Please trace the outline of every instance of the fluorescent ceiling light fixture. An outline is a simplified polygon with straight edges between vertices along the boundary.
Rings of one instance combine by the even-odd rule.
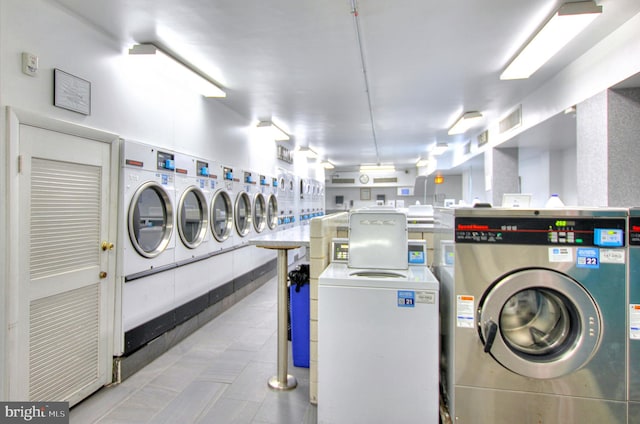
[[[152,67],[151,72],[156,72],[167,77],[172,80],[178,85],[184,86],[191,90],[199,93],[206,97],[226,97],[226,93],[209,79],[194,68],[162,50],[153,44],[138,44],[129,49],[129,55],[145,59]]]
[[[257,125],[258,129],[267,133],[267,137],[276,141],[286,141],[290,139],[289,135],[272,122],[270,121],[260,121]]]
[[[447,151],[448,148],[448,144],[443,142],[439,142],[437,143],[436,143],[430,147],[429,152],[431,156],[437,156],[442,154]]]
[[[528,78],[535,72],[602,13],[602,6],[597,6],[594,1],[564,3],[523,48],[507,67],[500,76],[500,80],[523,79]]]
[[[477,124],[482,118],[482,113],[475,111],[464,113],[454,124],[448,131],[448,135],[463,134],[470,128]]]
[[[302,154],[308,158],[306,159],[316,159],[318,158],[318,154],[313,150],[308,147],[301,146],[296,149],[298,153]]]
[[[428,165],[430,161],[427,157],[427,159],[423,159],[421,157],[416,163],[416,167],[423,167]]]
[[[372,172],[370,171],[377,172],[375,171],[384,172],[394,172],[395,170],[395,166],[393,165],[361,165],[360,167],[360,171],[367,171]]]
[[[335,167],[331,162],[327,160],[328,161],[324,161],[320,164],[322,165],[324,169],[334,169]]]

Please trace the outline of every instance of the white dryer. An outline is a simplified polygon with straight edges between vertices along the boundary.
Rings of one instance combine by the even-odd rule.
[[[278,222],[277,179],[275,178],[260,174],[259,181],[260,188],[259,193],[262,197],[264,201],[263,210],[264,225],[258,223],[258,220],[256,214],[258,208],[257,204],[260,202],[256,199],[254,199],[254,227],[258,233],[274,231],[277,227]],[[259,212],[257,215],[260,216]]]
[[[296,186],[298,189],[298,197],[297,195],[298,206],[296,210],[298,211],[298,220],[301,225],[308,224],[308,221],[313,217],[311,216],[312,210],[312,180],[308,178],[302,178],[302,177],[298,179],[298,183]]]
[[[215,189],[212,193],[212,197],[210,205],[210,225],[213,238],[212,243],[212,251],[218,251],[230,248],[234,245],[234,206],[232,198],[233,193],[233,169],[216,163],[211,174],[211,180],[215,182]]]
[[[251,172],[241,170],[238,174],[239,178],[234,178],[235,187],[234,216],[234,222],[236,230],[236,246],[248,244],[249,240],[254,232],[253,227],[253,208],[252,197],[255,184],[255,180]]]
[[[175,152],[153,146],[127,140],[122,143],[121,154],[121,204],[123,208],[120,219],[121,275],[128,279],[137,274],[151,272],[155,273],[164,268],[174,266],[175,258],[175,209],[174,205],[175,191]]]
[[[175,258],[178,263],[201,259],[209,253],[210,234],[209,229],[209,204],[211,196],[209,185],[210,165],[209,161],[185,154],[176,153],[176,170],[175,179],[177,214],[176,212],[177,231],[179,240],[176,244]]]
[[[294,181],[295,179],[293,175],[285,171],[278,176],[278,197],[279,217],[278,224],[283,230],[294,226],[296,221],[295,212],[294,191],[295,193]]]
[[[204,294],[210,290],[211,275],[208,262],[210,250],[209,211],[210,193],[209,186],[210,164],[207,160],[184,154],[176,153],[176,198],[177,212],[176,217],[177,225],[176,256],[174,307],[178,308],[195,298]]]

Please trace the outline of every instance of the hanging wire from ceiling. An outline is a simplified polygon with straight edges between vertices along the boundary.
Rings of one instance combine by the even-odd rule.
[[[357,3],[357,0],[350,0],[351,4],[351,13],[353,16],[356,35],[359,50],[364,82],[369,112],[372,135],[376,156],[376,163],[380,166],[380,158],[377,137],[374,115],[371,97],[371,93],[363,45],[359,17],[359,11]]]

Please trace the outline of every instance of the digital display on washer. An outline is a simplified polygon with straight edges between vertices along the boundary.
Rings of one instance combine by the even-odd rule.
[[[408,264],[413,265],[427,265],[426,250],[426,244],[424,241],[418,242],[409,241],[408,248]]]
[[[539,245],[567,245],[582,246],[623,247],[625,243],[625,220],[620,218],[523,218],[457,217],[455,221],[455,242],[460,243],[524,244]]]
[[[231,181],[233,181],[233,169],[228,167],[223,167],[223,176],[224,180]]]
[[[629,245],[634,246],[640,246],[640,217],[629,217]]]
[[[331,244],[332,252],[332,262],[348,263],[349,248],[348,239],[344,238],[337,238],[332,240]]]
[[[201,161],[197,160],[199,161],[196,161],[196,168],[197,174],[198,176],[207,177],[210,175],[209,170],[209,165],[207,162]]]
[[[171,171],[175,170],[175,158],[174,154],[160,151],[157,151],[157,170],[166,170]]]

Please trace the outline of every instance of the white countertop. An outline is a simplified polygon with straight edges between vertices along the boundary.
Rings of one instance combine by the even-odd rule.
[[[310,245],[310,225],[302,225],[290,229],[280,230],[255,237],[249,240],[249,244],[264,248],[277,249],[291,249]]]

